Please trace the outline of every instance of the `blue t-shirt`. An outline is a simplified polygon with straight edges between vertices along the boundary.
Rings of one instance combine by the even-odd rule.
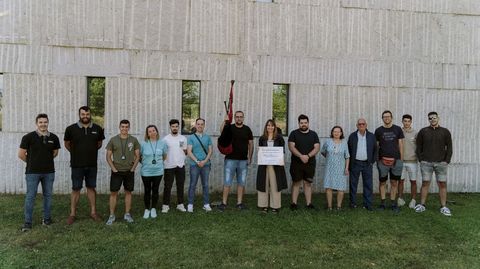
[[[160,176],[164,174],[164,169],[163,156],[167,154],[167,145],[161,140],[157,140],[156,142],[146,141],[142,141],[140,151],[142,168],[141,166],[141,176]]]
[[[192,152],[195,157],[200,161],[204,160],[207,156],[207,155],[203,149],[202,146],[196,137],[193,134],[189,136],[187,140],[187,144],[192,146]],[[201,135],[201,136],[197,134],[197,136],[201,141],[204,147],[208,154],[208,147],[212,145],[212,141],[209,135],[205,134]],[[192,165],[196,165],[196,162],[191,159],[189,159],[189,164]],[[207,164],[210,164],[210,160],[208,160]]]

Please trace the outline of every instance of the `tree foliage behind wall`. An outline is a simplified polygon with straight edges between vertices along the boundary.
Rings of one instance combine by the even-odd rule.
[[[92,118],[95,123],[103,127],[104,126],[105,104],[105,78],[101,77],[90,77],[87,79],[88,89],[88,99],[87,103],[91,110]]]

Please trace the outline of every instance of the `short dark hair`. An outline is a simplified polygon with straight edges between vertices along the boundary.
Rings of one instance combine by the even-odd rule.
[[[119,126],[123,124],[128,124],[130,127],[130,123],[129,120],[125,119],[124,119],[120,121]]]
[[[35,121],[35,122],[39,122],[37,121],[41,118],[46,118],[47,120],[48,121],[49,121],[48,116],[48,115],[44,113],[41,113],[37,115]]]
[[[434,111],[428,113],[428,117],[432,116],[430,115],[434,115],[438,116],[438,113]]]
[[[408,119],[412,120],[412,116],[408,114],[406,114],[402,116],[402,121],[404,119]]]
[[[243,116],[244,114],[244,112],[240,110],[236,110],[238,111],[235,111],[234,115],[236,115],[238,113],[242,113]]]
[[[196,123],[200,120],[202,120],[205,124],[205,119],[204,119],[200,117],[196,119],[195,122]]]
[[[331,130],[330,138],[333,138],[333,133],[334,129],[339,128],[341,132],[341,134],[340,139],[344,139],[344,133],[342,127],[337,125],[338,126],[334,126]]]
[[[308,116],[304,115],[305,114],[300,114],[298,117],[298,122],[300,122],[302,120],[306,119],[308,123],[309,121],[309,120]]]
[[[179,124],[180,126],[180,123],[178,119],[171,119],[169,122],[169,124],[170,126],[175,124]]]
[[[88,112],[91,110],[90,107],[86,106],[83,106],[79,108],[78,112],[80,115],[81,110],[85,110],[83,111]]]
[[[391,117],[392,116],[393,118],[393,113],[391,111],[387,110],[386,110],[382,112],[382,119],[384,115],[385,114],[389,113]]]

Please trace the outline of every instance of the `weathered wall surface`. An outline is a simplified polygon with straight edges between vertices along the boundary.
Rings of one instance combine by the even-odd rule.
[[[117,122],[125,117],[132,121],[132,132],[141,138],[145,125],[152,123],[159,125],[162,136],[168,133],[168,119],[181,117],[181,80],[201,80],[201,115],[207,119],[207,133],[217,136],[230,79],[236,80],[234,107],[246,112],[246,122],[258,137],[266,120],[271,116],[272,83],[290,83],[289,112],[289,129],[296,128],[296,116],[303,112],[311,117],[311,127],[320,134],[322,142],[329,134],[330,128],[336,124],[343,126],[346,132],[354,131],[356,118],[366,117],[371,131],[381,124],[380,115],[384,109],[392,110],[398,125],[403,113],[413,114],[416,129],[427,125],[426,114],[433,110],[439,112],[442,125],[450,129],[454,138],[454,155],[450,169],[448,187],[450,191],[480,192],[477,180],[480,174],[480,135],[474,125],[480,113],[480,4],[478,0],[276,0],[272,3],[258,3],[253,0],[94,0],[0,0],[0,72],[4,77],[3,108],[3,129],[0,133],[0,193],[25,193],[24,166],[16,156],[22,134],[34,129],[34,117],[39,111],[50,114],[50,129],[61,137],[66,126],[77,120],[77,108],[87,102],[86,76],[106,76],[106,105],[105,125],[108,138],[117,133]],[[69,193],[71,185],[68,153],[63,148],[56,162],[57,170],[55,188],[56,193]],[[221,155],[216,151],[210,184],[211,190],[221,190],[223,173]],[[102,149],[99,154],[98,192],[107,193],[109,174]],[[324,159],[319,157],[314,189],[322,192]],[[246,191],[254,193],[256,168],[251,166]],[[140,193],[142,186],[137,174],[136,191]]]

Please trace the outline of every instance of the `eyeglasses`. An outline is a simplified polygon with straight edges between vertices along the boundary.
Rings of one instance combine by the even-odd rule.
[[[367,124],[365,123],[358,123],[359,126],[363,126]]]
[[[431,121],[432,120],[436,120],[438,118],[436,117],[430,117],[427,119]]]

